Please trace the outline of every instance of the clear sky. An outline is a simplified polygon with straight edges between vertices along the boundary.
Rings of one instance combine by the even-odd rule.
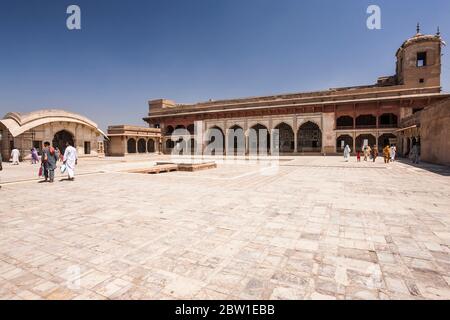
[[[145,124],[141,119],[148,114],[148,99],[167,98],[186,103],[208,100],[326,89],[332,87],[371,84],[380,76],[394,74],[395,52],[404,40],[415,34],[416,23],[420,21],[423,33],[435,33],[439,24],[443,37],[450,43],[450,0],[349,0],[341,1],[309,0],[131,0],[125,1],[103,0],[0,0],[0,116],[10,111],[24,112],[45,108],[62,108],[85,115],[103,127],[113,124]],[[82,30],[69,31],[66,27],[66,9],[71,3],[81,6]],[[371,4],[380,5],[382,15],[382,30],[368,30],[366,26],[367,8]],[[445,92],[450,90],[450,60],[448,48],[444,50],[443,71],[443,84]]]

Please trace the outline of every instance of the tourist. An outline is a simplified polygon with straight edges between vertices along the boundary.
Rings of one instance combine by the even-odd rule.
[[[396,147],[395,145],[391,145],[390,152],[391,163],[392,162],[396,161],[395,160],[396,154]]]
[[[31,164],[37,164],[39,161],[39,156],[37,151],[36,148],[32,148],[31,151]]]
[[[13,166],[14,165],[19,165],[20,152],[17,148],[13,147],[13,149],[11,153],[11,158]]]
[[[384,163],[389,163],[390,161],[390,146],[388,145],[386,145],[383,150]]]
[[[364,161],[368,161],[369,156],[370,157],[372,150],[369,145],[368,145],[364,147]]]
[[[377,146],[374,145],[371,153],[372,158],[374,163],[376,162],[376,158],[378,157],[378,150]]]
[[[42,154],[42,158],[43,172],[45,180],[43,181],[48,181],[51,183],[55,182],[54,181],[54,177],[56,166],[56,165],[58,158],[56,157],[55,150],[52,146],[51,148],[49,141],[44,143],[44,148]]]
[[[344,158],[347,163],[349,160],[350,155],[351,151],[350,147],[348,146],[350,145],[346,145],[344,149]]]
[[[361,162],[361,153],[358,149],[357,154],[357,162]]]
[[[68,180],[73,182],[74,178],[74,171],[75,167],[77,164],[77,152],[75,148],[68,142],[67,141],[66,146],[67,146],[64,155],[64,157],[63,161],[66,167],[66,168],[68,175]]]

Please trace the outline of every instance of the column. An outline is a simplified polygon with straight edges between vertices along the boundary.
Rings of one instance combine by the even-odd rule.
[[[298,144],[297,127],[297,114],[295,114],[293,118],[293,129],[292,127],[294,134],[294,153],[297,153],[298,151]]]

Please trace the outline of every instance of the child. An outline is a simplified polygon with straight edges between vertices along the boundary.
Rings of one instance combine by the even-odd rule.
[[[357,152],[357,162],[360,162],[361,160],[361,155],[359,149]]]

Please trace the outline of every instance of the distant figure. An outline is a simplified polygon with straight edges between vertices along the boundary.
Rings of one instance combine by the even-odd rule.
[[[372,150],[370,146],[368,144],[364,149],[364,161],[368,161],[369,156],[370,157]]]
[[[357,162],[361,162],[361,153],[358,149],[357,154]]]
[[[347,163],[349,160],[350,155],[351,151],[350,147],[348,146],[350,145],[346,145],[344,149],[344,158]]]
[[[62,157],[61,152],[57,146],[55,149],[55,154],[58,160],[61,161],[62,161]]]
[[[374,145],[374,146],[371,153],[374,164],[376,161],[377,156],[378,158],[378,150],[377,146]]]
[[[388,145],[386,145],[383,150],[383,154],[384,160],[385,163],[389,163],[390,161],[390,146]]]
[[[19,165],[20,152],[17,148],[13,148],[12,152],[11,153],[12,164],[15,165]]]
[[[411,161],[415,164],[419,164],[419,149],[417,144],[415,144],[412,148],[411,152],[410,153],[410,157]]]
[[[32,148],[31,151],[31,164],[37,164],[39,161],[39,156],[37,151],[36,148]]]
[[[396,157],[396,146],[394,145],[392,145],[390,149],[390,154],[391,162],[394,162]]]
[[[43,171],[45,179],[44,181],[45,181],[49,180],[50,184],[54,182],[54,172],[56,168],[57,158],[55,152],[55,148],[51,147],[49,142],[45,142],[44,144],[44,148],[42,152],[42,158]]]
[[[64,159],[63,161],[66,166],[66,168],[68,175],[68,179],[71,181],[75,180],[74,179],[74,170],[77,163],[77,152],[75,148],[68,142],[67,141],[66,146],[67,146],[64,155]]]

